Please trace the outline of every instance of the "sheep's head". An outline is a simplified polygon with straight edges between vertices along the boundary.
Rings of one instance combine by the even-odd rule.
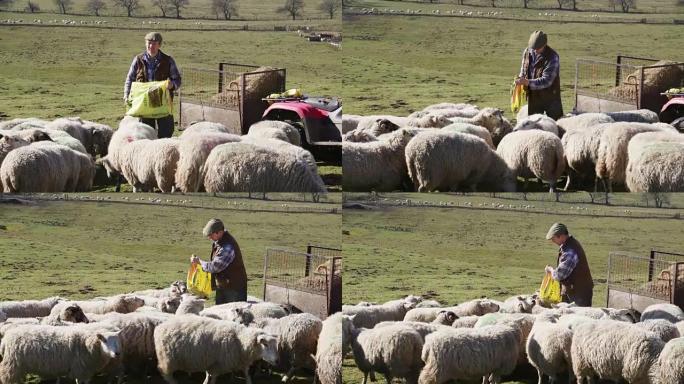
[[[107,126],[98,124],[91,127],[91,131],[93,142],[93,150],[98,154],[102,156],[106,156],[108,152],[108,147],[110,142],[113,135],[113,130]]]
[[[104,332],[93,335],[96,338],[103,353],[113,359],[117,358],[121,356],[122,350],[119,336],[119,332]]]
[[[393,132],[399,129],[399,126],[396,124],[387,119],[377,119],[374,125],[375,125],[373,132],[377,136],[382,134],[387,133]]]
[[[230,320],[244,325],[248,325],[254,321],[254,317],[249,307],[238,307],[230,309]]]
[[[499,305],[491,300],[484,298],[486,299],[480,299],[477,303],[477,307],[478,313],[484,314],[489,313],[498,312],[500,308]]]
[[[121,313],[128,313],[136,311],[140,307],[144,306],[144,299],[138,296],[125,294],[126,295],[120,295],[117,299],[117,303],[120,309],[125,310]]]
[[[179,280],[180,281],[174,281],[170,286],[171,294],[175,296],[180,296],[188,292],[187,287],[187,283]]]
[[[434,322],[435,323],[446,325],[452,325],[454,321],[458,319],[458,316],[452,311],[441,310],[438,314]]]
[[[29,145],[30,142],[21,138],[15,136],[5,135],[0,134],[0,164],[5,156],[12,150],[20,147]]]
[[[181,300],[180,296],[176,296],[174,297],[169,297],[161,301],[160,308],[159,308],[162,312],[171,313],[176,313],[180,304]]]
[[[260,357],[265,361],[274,366],[278,364],[278,347],[277,349],[278,340],[276,336],[266,333],[259,333],[256,337],[256,341],[260,349]]]
[[[111,160],[108,155],[104,157],[102,157],[96,161],[97,166],[98,165],[102,165],[104,168],[106,172],[108,178],[112,178],[113,174],[114,175],[119,173],[115,170]]]
[[[53,141],[49,135],[45,131],[38,129],[32,129],[30,133],[30,137],[26,138],[31,142],[48,141]]]
[[[517,302],[516,305],[518,312],[523,313],[531,313],[532,309],[534,306],[536,302],[532,295],[521,295],[516,298]]]
[[[503,112],[501,109],[488,107],[481,110],[473,119],[476,124],[484,127],[488,129],[492,134],[495,129],[501,127],[503,124]]]
[[[73,303],[63,308],[59,316],[60,320],[67,322],[80,323],[89,323],[88,319],[79,305]]]

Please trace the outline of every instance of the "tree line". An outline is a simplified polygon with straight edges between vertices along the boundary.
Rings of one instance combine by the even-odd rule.
[[[87,12],[99,17],[102,11],[110,7],[119,8],[125,11],[128,17],[135,17],[144,4],[140,0],[88,0],[86,4]],[[173,17],[178,19],[182,18],[181,12],[190,5],[190,0],[149,0],[152,7],[159,12],[161,18]],[[218,20],[222,16],[226,21],[238,16],[239,0],[211,0],[211,8]],[[284,5],[275,9],[279,13],[286,14],[294,20],[298,17],[303,17],[304,0],[285,0]],[[318,10],[322,11],[332,19],[341,7],[341,0],[322,0],[318,5]],[[73,11],[74,4],[73,0],[53,0],[58,9],[59,13],[66,15]],[[27,0],[27,5],[23,10],[33,13],[41,11],[38,3],[34,0]],[[0,0],[0,6],[5,6],[19,0]]]

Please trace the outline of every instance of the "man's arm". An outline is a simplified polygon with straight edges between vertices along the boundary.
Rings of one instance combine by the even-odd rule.
[[[137,71],[137,57],[134,57],[129,69],[125,82],[124,91],[124,100],[126,100],[127,99],[130,92],[131,83],[135,80],[136,75]]]
[[[557,268],[553,270],[552,275],[553,278],[558,281],[563,281],[568,278],[576,266],[579,258],[576,252],[572,249],[568,249],[567,251],[563,252],[560,258]]]
[[[217,273],[222,271],[230,265],[235,258],[235,254],[233,249],[231,245],[227,245],[222,247],[220,253],[214,257],[212,261],[204,261],[200,260],[201,265],[203,270],[207,272],[213,273]]]
[[[541,77],[534,79],[529,79],[529,88],[533,90],[544,89],[550,87],[553,82],[557,76],[559,71],[559,59],[558,55],[554,55],[550,61],[544,69]]]
[[[525,76],[528,74],[524,73],[524,68],[527,55],[528,57],[528,52],[527,48],[523,50],[521,65],[520,71],[518,77],[527,77]]]
[[[180,73],[175,62],[173,58],[169,56],[170,71],[170,75],[169,79],[173,86],[172,90],[176,90],[180,88],[181,84],[181,78]]]

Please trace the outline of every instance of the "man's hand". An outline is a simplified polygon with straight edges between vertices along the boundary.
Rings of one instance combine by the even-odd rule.
[[[193,264],[197,264],[200,263],[200,258],[197,256],[193,254],[190,258],[190,262]]]
[[[523,84],[521,85],[528,86],[529,84],[529,80],[523,77],[522,77],[515,79],[515,84],[518,85]]]
[[[545,268],[545,272],[549,273],[553,273],[554,269],[554,268],[548,265]]]

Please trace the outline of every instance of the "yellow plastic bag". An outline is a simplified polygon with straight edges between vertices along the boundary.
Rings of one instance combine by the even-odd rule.
[[[129,108],[125,115],[144,118],[159,118],[173,114],[171,92],[169,89],[169,79],[164,81],[148,82],[132,82],[130,91],[127,102]]]
[[[208,297],[212,291],[211,284],[211,273],[206,272],[202,269],[200,264],[191,264],[187,276],[187,286],[189,291],[195,295],[201,297]]]
[[[515,82],[511,92],[511,109],[513,113],[517,113],[523,105],[527,97],[526,93],[526,89],[524,85],[520,84],[516,85]]]
[[[561,302],[561,290],[560,281],[554,280],[551,273],[547,272],[544,277],[540,289],[540,298],[543,302],[551,304],[555,304]]]

